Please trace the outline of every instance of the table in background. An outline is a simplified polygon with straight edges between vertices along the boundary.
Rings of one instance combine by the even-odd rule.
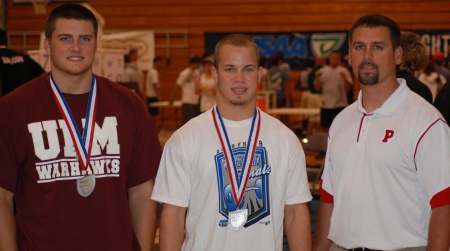
[[[177,100],[172,103],[171,105],[169,101],[167,101],[153,102],[149,104],[149,107],[158,108],[160,108],[159,119],[158,131],[159,131],[163,128],[164,122],[165,120],[170,119],[174,119],[177,127],[179,127],[178,122],[178,112],[180,107],[181,109],[182,102],[181,100]],[[174,109],[173,113],[172,113],[167,116],[164,115],[166,107],[167,108],[172,108]]]

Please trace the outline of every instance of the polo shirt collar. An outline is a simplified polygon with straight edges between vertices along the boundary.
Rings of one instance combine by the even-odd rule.
[[[383,104],[378,108],[371,113],[376,113],[388,116],[392,114],[398,109],[399,105],[405,102],[410,92],[410,90],[407,86],[405,80],[401,78],[397,78],[397,80],[399,84],[399,86]],[[363,113],[367,114],[362,104],[362,91],[360,91],[358,95],[357,104],[357,109],[355,112],[355,114],[359,113]]]

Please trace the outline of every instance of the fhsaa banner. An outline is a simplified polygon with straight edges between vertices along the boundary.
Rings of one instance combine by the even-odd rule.
[[[292,70],[300,70],[306,68],[306,59],[311,56],[323,55],[326,57],[334,50],[340,51],[342,56],[348,55],[348,31],[322,31],[320,32],[309,32],[277,33],[243,33],[253,38],[260,50],[260,54],[269,57],[279,51],[283,52],[286,62],[290,64]],[[449,53],[450,35],[450,31],[426,30],[410,30],[418,34],[427,46],[428,50],[431,56],[435,51],[442,51],[447,60]],[[213,53],[216,43],[223,37],[231,33],[205,33],[205,52],[209,54]]]

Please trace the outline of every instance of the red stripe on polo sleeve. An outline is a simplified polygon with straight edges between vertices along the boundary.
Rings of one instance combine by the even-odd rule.
[[[448,188],[447,188],[434,195],[431,200],[430,203],[432,209],[438,207],[448,205],[450,205],[450,187]]]
[[[334,199],[333,196],[326,191],[322,188],[322,184],[323,180],[321,178],[320,183],[319,193],[320,195],[320,201],[323,202],[330,203],[334,203]]]

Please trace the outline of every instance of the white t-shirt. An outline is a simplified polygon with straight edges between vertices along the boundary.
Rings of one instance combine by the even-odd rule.
[[[325,66],[319,70],[322,74],[319,79],[322,87],[322,108],[328,108],[326,109],[345,107],[348,105],[347,94],[345,89],[345,85],[344,81],[341,76],[341,72],[345,74],[345,78],[351,85],[353,82],[350,72],[344,67],[338,65],[335,69],[329,66]]]
[[[200,111],[203,112],[208,110],[212,108],[216,103],[216,96],[215,92],[208,90],[202,90],[201,92],[200,107]],[[213,78],[212,77],[208,79],[205,78],[205,74],[200,75],[199,84],[201,87],[206,86],[210,88],[214,88],[216,87],[216,83],[215,83]]]
[[[195,80],[198,75],[198,71],[193,71],[188,67],[188,68],[184,69],[179,75],[176,81],[177,85],[181,86],[182,90],[182,103],[195,105],[199,103],[199,97],[195,92],[196,84]]]
[[[334,201],[334,206],[328,238],[340,246],[347,248],[365,247],[378,250],[395,250],[408,247],[426,246],[431,209],[446,201],[450,204],[450,199],[441,194],[436,194],[450,187],[450,130],[439,112],[421,97],[410,91],[403,79],[398,79],[401,84],[383,105],[370,114],[366,114],[361,102],[361,91],[357,101],[345,109],[335,118],[329,132],[329,141],[323,177],[322,189],[327,193],[322,193],[321,200],[330,195]]]
[[[143,75],[141,71],[140,71],[136,62],[131,62],[127,64],[124,70],[124,77],[123,82],[137,82],[138,84],[139,89],[142,93],[143,87]]]
[[[158,96],[155,90],[154,85],[156,85],[159,89],[159,77],[157,69],[151,68],[148,73],[147,75],[146,86],[146,96],[149,97],[158,97]]]
[[[281,251],[283,242],[283,221],[285,204],[307,203],[312,198],[309,189],[306,172],[304,152],[296,136],[278,120],[266,114],[261,111],[261,128],[252,168],[243,202],[249,213],[246,225],[242,229],[235,231],[227,227],[228,208],[232,207],[228,198],[230,194],[229,188],[230,184],[224,159],[221,144],[217,135],[210,109],[190,121],[173,134],[166,144],[153,190],[152,199],[158,201],[182,207],[188,207],[186,221],[186,236],[182,250],[213,251],[227,250],[234,251],[240,250]],[[229,138],[239,168],[248,138],[252,121],[252,118],[242,121],[234,121],[224,120]]]

